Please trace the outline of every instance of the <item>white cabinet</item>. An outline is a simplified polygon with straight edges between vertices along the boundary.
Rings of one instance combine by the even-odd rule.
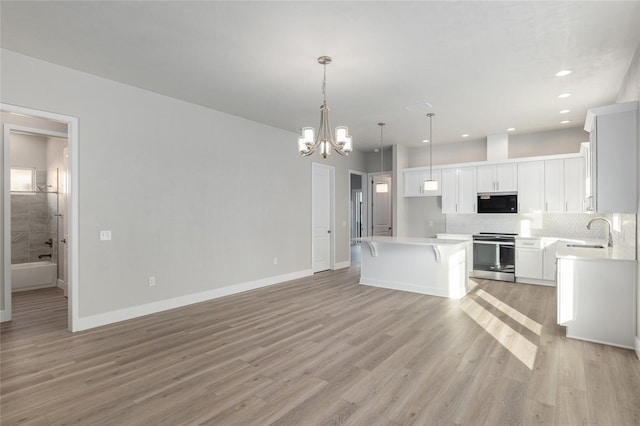
[[[527,278],[541,280],[543,277],[543,252],[540,239],[520,239],[516,239],[515,260],[515,271],[516,279],[521,278]]]
[[[545,206],[544,211],[550,213],[559,212],[563,212],[565,204],[564,201],[565,196],[564,185],[564,159],[558,159],[556,160],[548,160],[544,162],[544,184]]]
[[[558,285],[557,296],[557,324],[565,325],[567,337],[633,349],[635,344],[636,302],[636,261],[570,258],[559,257],[558,262],[557,281]]]
[[[441,173],[440,169],[435,169],[430,173],[429,169],[405,169],[403,174],[404,180],[404,196],[407,197],[432,196],[437,196],[441,195]],[[438,189],[433,191],[425,191],[423,185],[424,181],[430,178],[431,173],[434,181],[435,179],[438,183]]]
[[[518,180],[516,163],[506,163],[504,164],[490,165],[477,167],[477,191],[481,193],[492,192],[516,192],[518,189],[517,184]]]
[[[556,238],[530,238],[516,237],[515,260],[515,269],[516,281],[520,282],[550,286],[555,286],[556,262]]]
[[[567,159],[564,160],[564,190],[565,212],[584,212],[585,186],[586,178],[584,164],[584,158],[580,157]]]
[[[556,278],[556,252],[558,241],[556,240],[549,240],[543,239],[543,279],[546,280],[555,282]]]
[[[638,101],[595,108],[588,110],[584,129],[590,133],[590,159],[591,197],[590,210],[600,213],[637,213],[637,160],[638,128],[637,119]]]
[[[543,211],[544,195],[544,161],[532,161],[528,162],[519,163],[518,168],[518,213],[539,213]]]
[[[585,197],[585,185],[584,160],[581,156],[574,158],[549,160],[545,161],[545,175],[544,179],[545,185],[545,206],[544,211],[549,213],[560,212],[584,212],[583,201]]]
[[[464,167],[460,168],[454,168],[442,169],[442,214],[463,213],[476,213],[477,192],[476,185],[476,167]]]

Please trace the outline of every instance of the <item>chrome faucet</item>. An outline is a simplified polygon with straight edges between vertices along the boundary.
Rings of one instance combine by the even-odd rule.
[[[600,220],[605,221],[608,225],[608,247],[613,247],[613,243],[611,231],[612,225],[610,221],[606,218],[602,217],[595,217],[589,221],[587,225],[587,229],[590,230],[591,228],[591,224],[595,221]]]

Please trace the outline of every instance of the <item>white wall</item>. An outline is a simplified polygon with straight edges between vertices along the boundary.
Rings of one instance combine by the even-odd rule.
[[[580,151],[580,143],[589,141],[589,134],[583,130],[584,122],[579,127],[575,127],[559,130],[555,130],[533,133],[534,134],[509,135],[508,154],[509,158],[515,158],[532,157],[540,155],[551,155],[577,153]]]
[[[81,318],[267,278],[307,272],[311,269],[311,161],[323,162],[336,166],[336,262],[347,262],[349,258],[349,170],[365,170],[364,155],[355,151],[348,157],[333,155],[326,162],[317,155],[301,158],[296,149],[296,134],[7,51],[3,49],[1,69],[2,102],[79,117],[79,314]],[[98,241],[99,230],[112,230],[113,241]],[[156,287],[147,287],[147,276],[156,276]],[[272,264],[277,255],[278,265]]]

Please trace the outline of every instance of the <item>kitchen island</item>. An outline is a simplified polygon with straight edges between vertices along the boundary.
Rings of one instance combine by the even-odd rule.
[[[378,236],[358,238],[361,243],[361,271],[360,284],[450,298],[459,299],[466,295],[470,288],[467,277],[466,250],[471,241],[427,238],[418,238]]]

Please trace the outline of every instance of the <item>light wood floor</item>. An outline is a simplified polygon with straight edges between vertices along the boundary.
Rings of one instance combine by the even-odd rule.
[[[1,327],[1,424],[27,424],[140,425],[176,424],[247,425],[401,425],[469,424],[473,425],[570,424],[640,425],[640,363],[632,351],[567,339],[562,328],[555,325],[555,288],[479,280],[477,289],[460,301],[357,285],[358,267],[307,278],[75,334],[66,331],[66,301],[56,289],[14,294],[14,321]]]

